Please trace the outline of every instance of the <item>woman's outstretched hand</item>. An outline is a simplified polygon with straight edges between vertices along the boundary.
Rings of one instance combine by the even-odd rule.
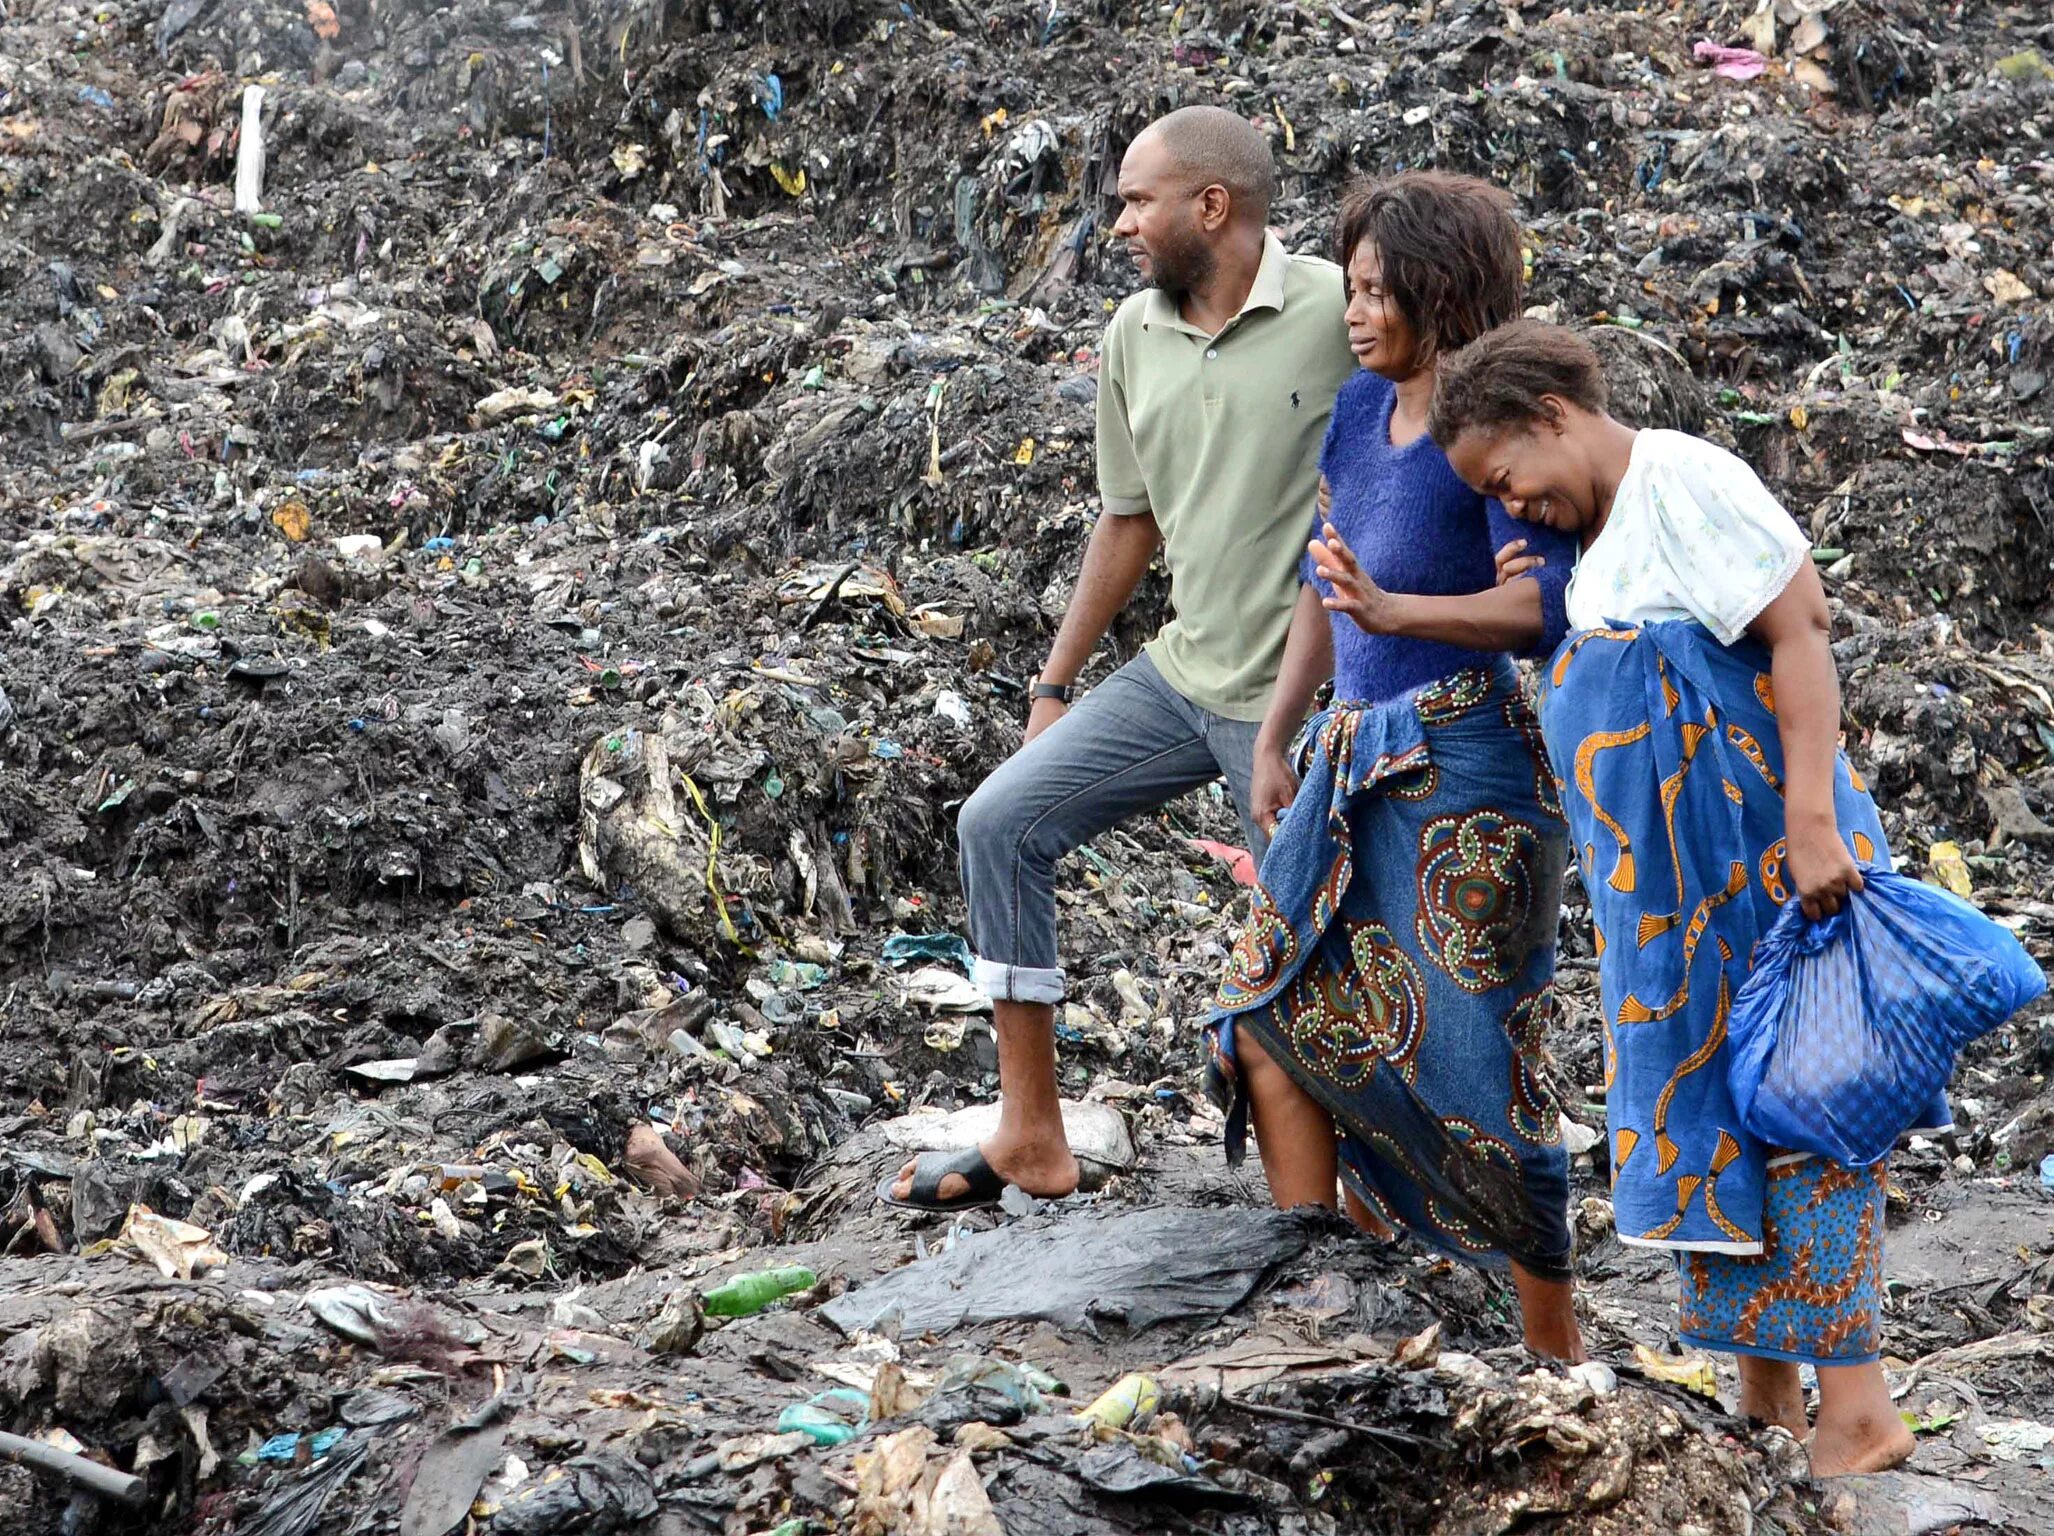
[[[1318,575],[1332,586],[1331,594],[1323,598],[1323,606],[1330,611],[1344,613],[1368,634],[1390,633],[1394,616],[1392,597],[1369,577],[1330,521],[1322,524],[1322,535],[1307,545]]]

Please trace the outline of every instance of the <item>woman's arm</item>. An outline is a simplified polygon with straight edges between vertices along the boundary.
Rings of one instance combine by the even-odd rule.
[[[1522,652],[1536,645],[1545,635],[1543,595],[1538,580],[1517,580],[1473,594],[1452,596],[1387,593],[1369,577],[1330,522],[1308,547],[1317,573],[1333,587],[1333,595],[1324,599],[1326,609],[1345,614],[1367,632],[1433,641],[1485,652]]]
[[[1784,759],[1786,834],[1785,868],[1806,916],[1814,919],[1837,912],[1847,894],[1863,889],[1862,877],[1838,830],[1834,793],[1842,706],[1830,645],[1830,619],[1824,589],[1815,567],[1807,560],[1788,585],[1748,627],[1748,632],[1769,647],[1775,706]]]
[[[1285,754],[1320,685],[1332,677],[1334,665],[1331,625],[1316,586],[1302,585],[1291,623],[1279,676],[1255,743],[1250,813],[1259,826],[1272,831],[1278,814],[1292,802],[1298,782]]]

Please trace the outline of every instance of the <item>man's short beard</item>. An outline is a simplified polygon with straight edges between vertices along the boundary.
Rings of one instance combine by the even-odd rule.
[[[1174,243],[1165,244],[1152,253],[1153,285],[1174,299],[1181,299],[1203,284],[1212,276],[1216,266],[1216,257],[1212,248],[1195,230],[1180,233]]]

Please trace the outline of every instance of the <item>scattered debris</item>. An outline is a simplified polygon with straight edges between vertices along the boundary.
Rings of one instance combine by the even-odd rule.
[[[1891,1376],[1923,1426],[1915,1470],[1876,1495],[1809,1490],[1796,1446],[1735,1421],[1731,1363],[1675,1357],[1670,1270],[1612,1232],[1591,938],[1572,889],[1551,1041],[1568,1116],[1590,1365],[1564,1375],[1520,1356],[1503,1280],[1268,1207],[1258,1174],[1225,1169],[1192,1042],[1253,875],[1225,797],[1210,790],[1097,838],[1063,870],[1062,1089],[1088,1192],[940,1224],[878,1209],[870,1191],[914,1150],[974,1142],[992,1123],[997,1045],[960,936],[953,810],[1010,748],[1092,524],[1096,353],[1108,307],[1137,281],[1108,234],[1119,154],[1148,119],[1187,100],[1233,103],[1272,138],[1282,179],[1273,221],[1294,249],[1323,249],[1346,177],[1402,164],[1487,172],[1519,199],[1538,310],[1592,329],[1628,418],[1707,432],[1741,451],[1807,524],[1834,608],[1849,741],[1905,869],[1970,893],[2044,964],[2054,955],[2054,612],[2051,608],[2054,38],[2041,7],[1844,0],[1628,8],[1385,4],[1150,7],[862,0],[646,8],[605,0],[534,14],[285,0],[0,9],[0,289],[7,664],[0,725],[0,1408],[17,1437],[143,1487],[159,1521],[258,1536],[689,1529],[937,1531],[1793,1531],[1887,1507],[2023,1530],[2054,1526],[2036,1427],[2054,1420],[2054,1094],[2045,1008],[1972,1046],[1956,1079],[1957,1129],[1892,1160]],[[0,1460],[0,1500],[24,1529],[58,1529],[78,1481]],[[787,1266],[814,1278],[749,1316],[709,1316],[699,1297]],[[1162,616],[1152,575],[1085,680],[1129,657]],[[1162,1394],[1117,1429],[1075,1415],[1133,1373]]]

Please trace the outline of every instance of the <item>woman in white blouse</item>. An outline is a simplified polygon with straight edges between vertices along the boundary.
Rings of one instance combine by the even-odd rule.
[[[1429,428],[1462,480],[1518,517],[1577,535],[1582,551],[1565,597],[1570,631],[1544,673],[1539,715],[1591,902],[1599,960],[1616,1230],[1622,1242],[1671,1249],[1679,1262],[1684,1340],[1739,1355],[1742,1411],[1808,1439],[1819,1476],[1879,1470],[1905,1459],[1913,1440],[1895,1412],[1879,1362],[1885,1164],[1858,1169],[1764,1144],[1745,1131],[1726,1085],[1726,1020],[1761,936],[1790,899],[1818,918],[1862,888],[1861,863],[1887,864],[1888,852],[1873,802],[1838,749],[1840,706],[1825,596],[1805,535],[1745,463],[1714,445],[1675,431],[1636,430],[1610,417],[1597,355],[1572,332],[1523,321],[1491,333],[1443,364]],[[1389,608],[1343,549],[1332,553],[1336,586],[1370,613]],[[1808,1423],[1799,1363],[1815,1365],[1820,1389],[1816,1430]],[[1927,1118],[1946,1124],[1944,1101]]]

